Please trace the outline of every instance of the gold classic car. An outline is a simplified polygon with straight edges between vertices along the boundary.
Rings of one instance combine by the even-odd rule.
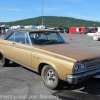
[[[22,29],[24,30],[14,30],[8,31],[8,32],[4,38],[5,39],[0,40],[0,66],[4,66],[8,65],[10,61],[16,62],[17,63],[28,68],[40,73],[41,76],[44,84],[49,88],[51,89],[55,89],[61,85],[63,85],[64,84],[60,84],[61,80],[65,81],[71,84],[75,84],[83,81],[90,78],[100,74],[100,51],[90,49],[77,46],[67,43],[65,41],[62,37],[58,31],[50,30],[36,30],[38,29],[30,30],[26,30]]]

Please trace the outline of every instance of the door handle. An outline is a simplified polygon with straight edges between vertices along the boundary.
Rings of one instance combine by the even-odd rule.
[[[14,46],[16,43],[13,43]]]

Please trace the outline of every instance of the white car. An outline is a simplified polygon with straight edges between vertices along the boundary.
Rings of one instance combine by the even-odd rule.
[[[87,33],[87,36],[90,36],[94,39],[92,40],[97,40],[97,42],[100,38],[100,32],[95,32],[97,33]]]
[[[94,35],[94,33],[87,33],[87,36],[89,36],[93,37]]]

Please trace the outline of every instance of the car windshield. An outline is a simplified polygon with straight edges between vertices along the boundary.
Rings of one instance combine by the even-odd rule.
[[[29,35],[33,46],[34,45],[45,45],[50,44],[48,45],[53,44],[61,44],[65,43],[65,42],[61,36],[58,32],[30,32]]]

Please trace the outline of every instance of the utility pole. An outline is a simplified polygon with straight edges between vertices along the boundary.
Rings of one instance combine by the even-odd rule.
[[[42,1],[42,28],[43,26],[43,0]]]
[[[69,27],[69,19],[68,21],[68,29]]]

